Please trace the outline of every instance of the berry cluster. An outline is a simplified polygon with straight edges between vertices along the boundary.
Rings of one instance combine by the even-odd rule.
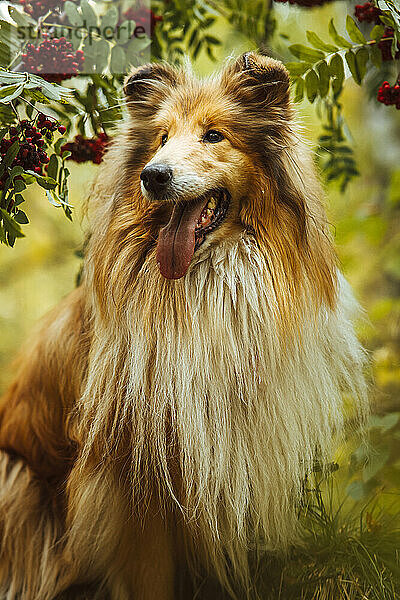
[[[18,140],[19,144],[19,151],[9,168],[21,165],[24,171],[31,170],[38,174],[43,174],[43,166],[49,162],[49,158],[45,150],[45,144],[53,139],[53,134],[57,129],[62,135],[66,131],[65,127],[61,125],[55,120],[39,113],[35,124],[35,119],[31,121],[27,120],[22,120],[18,125],[9,127],[9,138],[3,138],[0,143],[0,150],[1,158],[3,158],[13,143]],[[5,183],[8,178],[8,172],[5,172],[0,180],[0,189],[3,189]]]
[[[52,12],[62,6],[66,0],[19,0],[19,4],[23,7],[24,11],[35,19],[37,19],[45,14],[50,11]]]
[[[87,162],[89,161],[95,164],[100,164],[103,158],[104,152],[110,138],[104,133],[100,133],[98,137],[89,139],[90,138],[85,138],[81,135],[77,135],[72,142],[70,142],[61,147],[61,152],[68,151],[72,153],[69,159],[79,163]]]
[[[84,60],[84,53],[80,50],[74,51],[72,44],[65,39],[65,37],[50,39],[48,34],[44,34],[45,40],[36,47],[30,43],[26,45],[25,53],[22,56],[23,67],[26,71],[40,75],[49,82],[59,83],[64,80],[70,78],[78,73],[82,67]]]
[[[386,81],[380,86],[377,97],[378,101],[386,105],[395,105],[400,111],[400,85],[398,81],[393,87]]]
[[[382,11],[370,2],[366,2],[363,4],[357,4],[355,7],[355,15],[359,22],[363,22],[379,24],[381,22],[380,17]]]
[[[393,59],[391,50],[394,33],[393,29],[389,27],[386,27],[383,35],[381,39],[378,44],[378,46],[381,51],[383,61],[389,61]],[[394,58],[396,59],[400,58],[400,44],[396,44],[399,50],[396,53]]]
[[[131,7],[126,11],[122,15],[120,19],[119,24],[120,24],[126,20],[131,20],[135,22],[137,27],[142,27],[145,31],[147,35],[152,36],[155,28],[158,22],[163,20],[161,16],[157,15],[151,10],[146,7],[142,6],[137,6],[135,7]],[[148,30],[150,25],[150,31]]]
[[[291,4],[295,4],[302,7],[312,7],[321,6],[329,2],[334,1],[332,0],[275,0],[275,2],[277,2],[286,3],[287,1]]]

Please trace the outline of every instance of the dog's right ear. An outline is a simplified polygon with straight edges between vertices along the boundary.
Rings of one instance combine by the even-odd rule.
[[[270,107],[276,107],[284,110],[288,108],[289,104],[289,90],[290,84],[289,73],[281,62],[270,57],[253,52],[247,52],[241,56],[235,61],[227,66],[222,74],[222,80],[224,84],[224,88],[232,93],[239,101],[248,106],[258,106],[261,110]]]
[[[131,110],[135,110],[135,105],[144,107],[145,105],[150,103],[154,107],[158,101],[166,96],[171,87],[176,86],[178,81],[178,73],[174,68],[164,63],[150,63],[134,69],[127,77],[124,84],[124,92]],[[133,103],[130,106],[129,102]]]

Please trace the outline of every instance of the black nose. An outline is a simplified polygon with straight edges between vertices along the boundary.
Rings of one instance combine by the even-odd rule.
[[[140,177],[143,182],[145,188],[149,191],[157,193],[158,192],[164,191],[166,187],[172,178],[172,168],[166,165],[160,164],[154,164],[145,167],[141,172]]]

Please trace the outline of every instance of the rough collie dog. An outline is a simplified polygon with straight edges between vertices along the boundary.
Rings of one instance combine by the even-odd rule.
[[[284,549],[296,539],[298,502],[316,456],[326,459],[343,421],[343,399],[352,397],[359,413],[365,409],[364,357],[351,323],[356,304],[338,269],[320,199],[321,194],[308,152],[296,133],[290,101],[288,74],[280,62],[249,52],[204,82],[162,63],[136,68],[124,84],[129,114],[100,168],[89,205],[91,228],[82,284],[47,317],[21,357],[15,381],[1,401],[0,599],[50,600],[76,583],[98,582],[113,600],[168,600],[193,598],[201,578],[211,574],[228,595],[253,596],[248,555]]]

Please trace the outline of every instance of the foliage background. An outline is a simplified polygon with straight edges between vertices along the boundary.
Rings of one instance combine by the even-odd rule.
[[[371,357],[371,395],[374,415],[371,420],[369,444],[363,444],[355,437],[350,437],[337,456],[339,470],[336,476],[337,496],[345,497],[348,509],[353,511],[353,503],[361,509],[371,496],[385,514],[396,515],[400,510],[400,422],[399,418],[400,363],[400,110],[377,103],[371,92],[377,82],[369,81],[361,88],[350,79],[346,84],[342,99],[343,111],[352,140],[360,176],[351,181],[344,193],[335,182],[327,187],[326,205],[342,267],[365,311],[365,317],[358,326],[361,338]],[[84,237],[79,216],[84,193],[97,167],[87,164],[71,166],[70,200],[75,208],[73,223],[66,221],[62,212],[50,206],[39,188],[27,190],[30,224],[25,227],[26,238],[19,240],[14,249],[2,246],[0,252],[0,393],[12,376],[11,360],[37,319],[73,288],[80,263],[77,253]],[[337,24],[345,22],[346,14],[353,12],[354,3],[337,2],[309,10],[286,4],[276,4],[274,10],[280,35],[274,38],[273,54],[284,61],[293,60],[287,51],[288,37],[291,43],[307,43],[305,30],[317,31],[322,39],[327,39],[327,24],[333,15]],[[235,55],[255,47],[254,38],[250,39],[230,22],[219,15],[211,29],[211,34],[222,42],[213,49],[216,65],[206,51],[200,51],[193,63],[198,74],[207,74],[229,55]],[[319,121],[315,107],[305,100],[296,106],[307,137],[315,147],[319,133]],[[397,598],[397,591],[389,592],[376,598]],[[370,517],[370,533],[374,527]]]

